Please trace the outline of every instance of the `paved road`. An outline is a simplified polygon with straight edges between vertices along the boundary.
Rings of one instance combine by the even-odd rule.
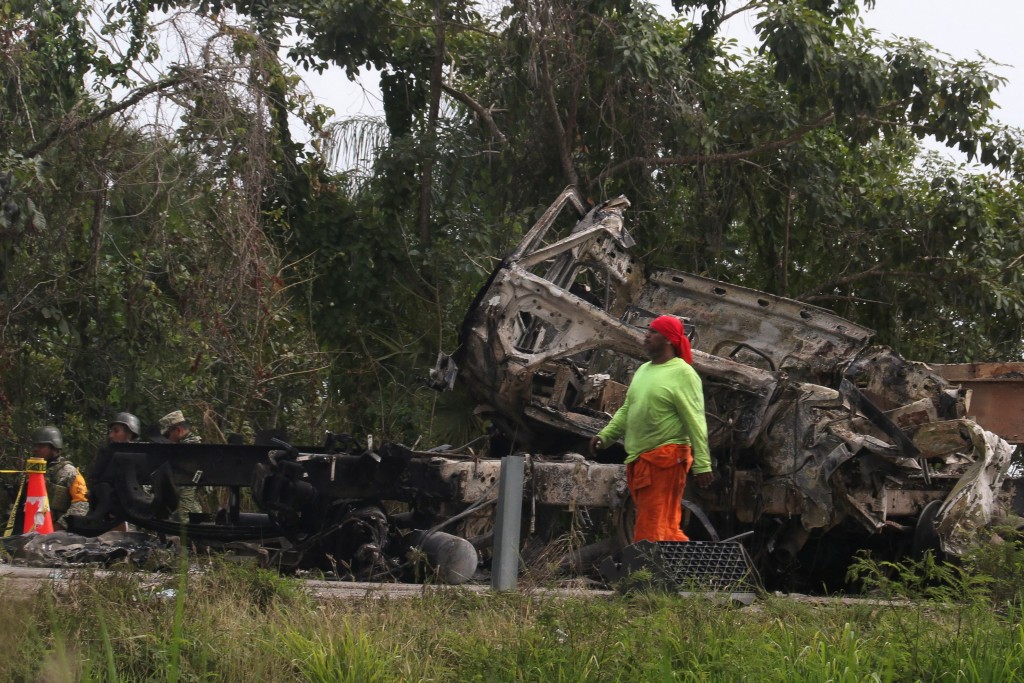
[[[373,583],[312,580],[302,580],[307,590],[317,597],[340,599],[413,597],[428,591],[458,590],[482,593],[490,591],[490,586],[481,584],[466,584],[455,586],[390,583]],[[30,596],[41,587],[49,585],[58,591],[66,589],[69,582],[86,577],[102,578],[116,574],[107,570],[68,568],[40,568],[0,565],[0,595],[7,597]],[[524,588],[522,592],[535,594],[567,597],[572,596],[598,597],[615,595],[614,591],[583,588]],[[177,577],[173,574],[144,573],[140,575],[143,582],[162,587],[175,585]]]
[[[458,586],[330,581],[306,579],[302,580],[307,590],[316,597],[328,599],[367,599],[413,597],[432,591],[470,591],[476,593],[491,592],[488,585],[471,583]],[[58,591],[65,590],[70,581],[90,576],[100,578],[117,574],[107,570],[67,568],[32,568],[2,564],[0,568],[0,599],[12,597],[29,597],[46,584]],[[775,593],[776,596],[799,602],[825,606],[848,605],[893,605],[892,601],[874,598],[835,596],[816,596]],[[540,596],[605,598],[619,594],[615,591],[581,587],[537,588],[523,585],[519,588],[521,593]],[[163,589],[176,586],[176,575],[168,573],[140,573],[142,582]],[[750,604],[754,594],[734,594],[733,599],[741,604]],[[707,594],[711,597],[724,598],[724,594]]]

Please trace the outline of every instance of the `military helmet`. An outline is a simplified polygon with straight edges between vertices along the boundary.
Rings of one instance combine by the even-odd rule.
[[[108,424],[109,427],[115,424],[119,424],[124,425],[133,436],[137,439],[141,434],[141,424],[138,417],[128,412],[122,412],[115,415]]]
[[[63,449],[63,440],[60,430],[54,426],[47,425],[39,428],[34,431],[32,437],[32,444],[48,444],[57,450]]]

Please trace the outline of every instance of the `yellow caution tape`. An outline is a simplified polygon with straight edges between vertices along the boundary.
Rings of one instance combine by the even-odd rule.
[[[4,538],[9,537],[13,535],[18,510],[21,504],[26,482],[25,473],[21,473],[24,475],[20,478],[17,496],[11,508],[9,516],[2,535]]]

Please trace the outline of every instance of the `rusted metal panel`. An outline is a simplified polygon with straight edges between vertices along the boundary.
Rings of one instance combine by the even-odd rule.
[[[580,456],[574,463],[554,463],[534,460],[530,467],[531,482],[530,486],[537,503],[548,505],[611,508],[620,507],[626,495],[625,465],[593,463]]]
[[[1011,451],[1007,442],[994,433],[983,429],[976,423],[965,420],[965,427],[969,432],[975,456],[963,475],[958,479],[940,507],[936,520],[935,527],[945,551],[960,555],[968,550],[977,531],[989,523],[997,510],[1002,481],[1006,475],[1010,463]]]
[[[568,460],[556,462],[542,460],[526,455],[526,491],[539,504],[564,506],[619,507],[625,495],[625,466],[620,464],[601,464],[586,460],[583,456],[569,456]],[[465,504],[474,503],[496,492],[496,484],[500,469],[500,459],[462,460],[435,458],[435,464],[442,479],[454,482],[450,502]]]
[[[912,431],[912,438],[925,458],[937,461],[935,467],[939,472],[948,458],[956,460],[958,455],[970,449],[970,438],[963,425],[962,420],[950,420],[933,422],[921,425]]]
[[[471,503],[482,499],[487,496],[496,494],[498,480],[500,472],[500,461],[491,459],[475,460],[455,460],[437,457],[432,459],[432,463],[437,469],[439,478],[444,481],[452,482],[450,501],[454,503]]]
[[[636,300],[635,307],[649,313],[634,313],[626,320],[644,328],[655,315],[668,314],[686,318],[697,332],[693,340],[694,347],[714,356],[729,358],[770,371],[785,370],[795,379],[819,379],[836,368],[837,364],[850,359],[865,347],[874,332],[824,309],[739,286],[695,275],[671,271],[662,271],[653,274]]]
[[[972,381],[982,381],[1011,382],[1015,383],[1024,382],[1024,362],[982,362],[978,363],[948,364],[931,364],[932,368],[942,376],[951,382]]]
[[[966,413],[986,429],[996,433],[1009,442],[1016,445],[1024,444],[1024,362],[991,362],[989,363],[935,364],[931,366],[936,372],[950,382],[961,386],[971,393]]]
[[[881,512],[884,519],[895,517],[916,517],[926,505],[935,500],[942,500],[947,492],[940,490],[919,490],[897,489],[886,489],[883,500],[884,506]]]

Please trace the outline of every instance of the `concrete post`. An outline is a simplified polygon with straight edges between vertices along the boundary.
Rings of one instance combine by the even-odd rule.
[[[501,462],[492,566],[491,588],[495,591],[516,591],[517,581],[520,561],[519,548],[524,485],[525,458],[522,454],[503,457]]]

